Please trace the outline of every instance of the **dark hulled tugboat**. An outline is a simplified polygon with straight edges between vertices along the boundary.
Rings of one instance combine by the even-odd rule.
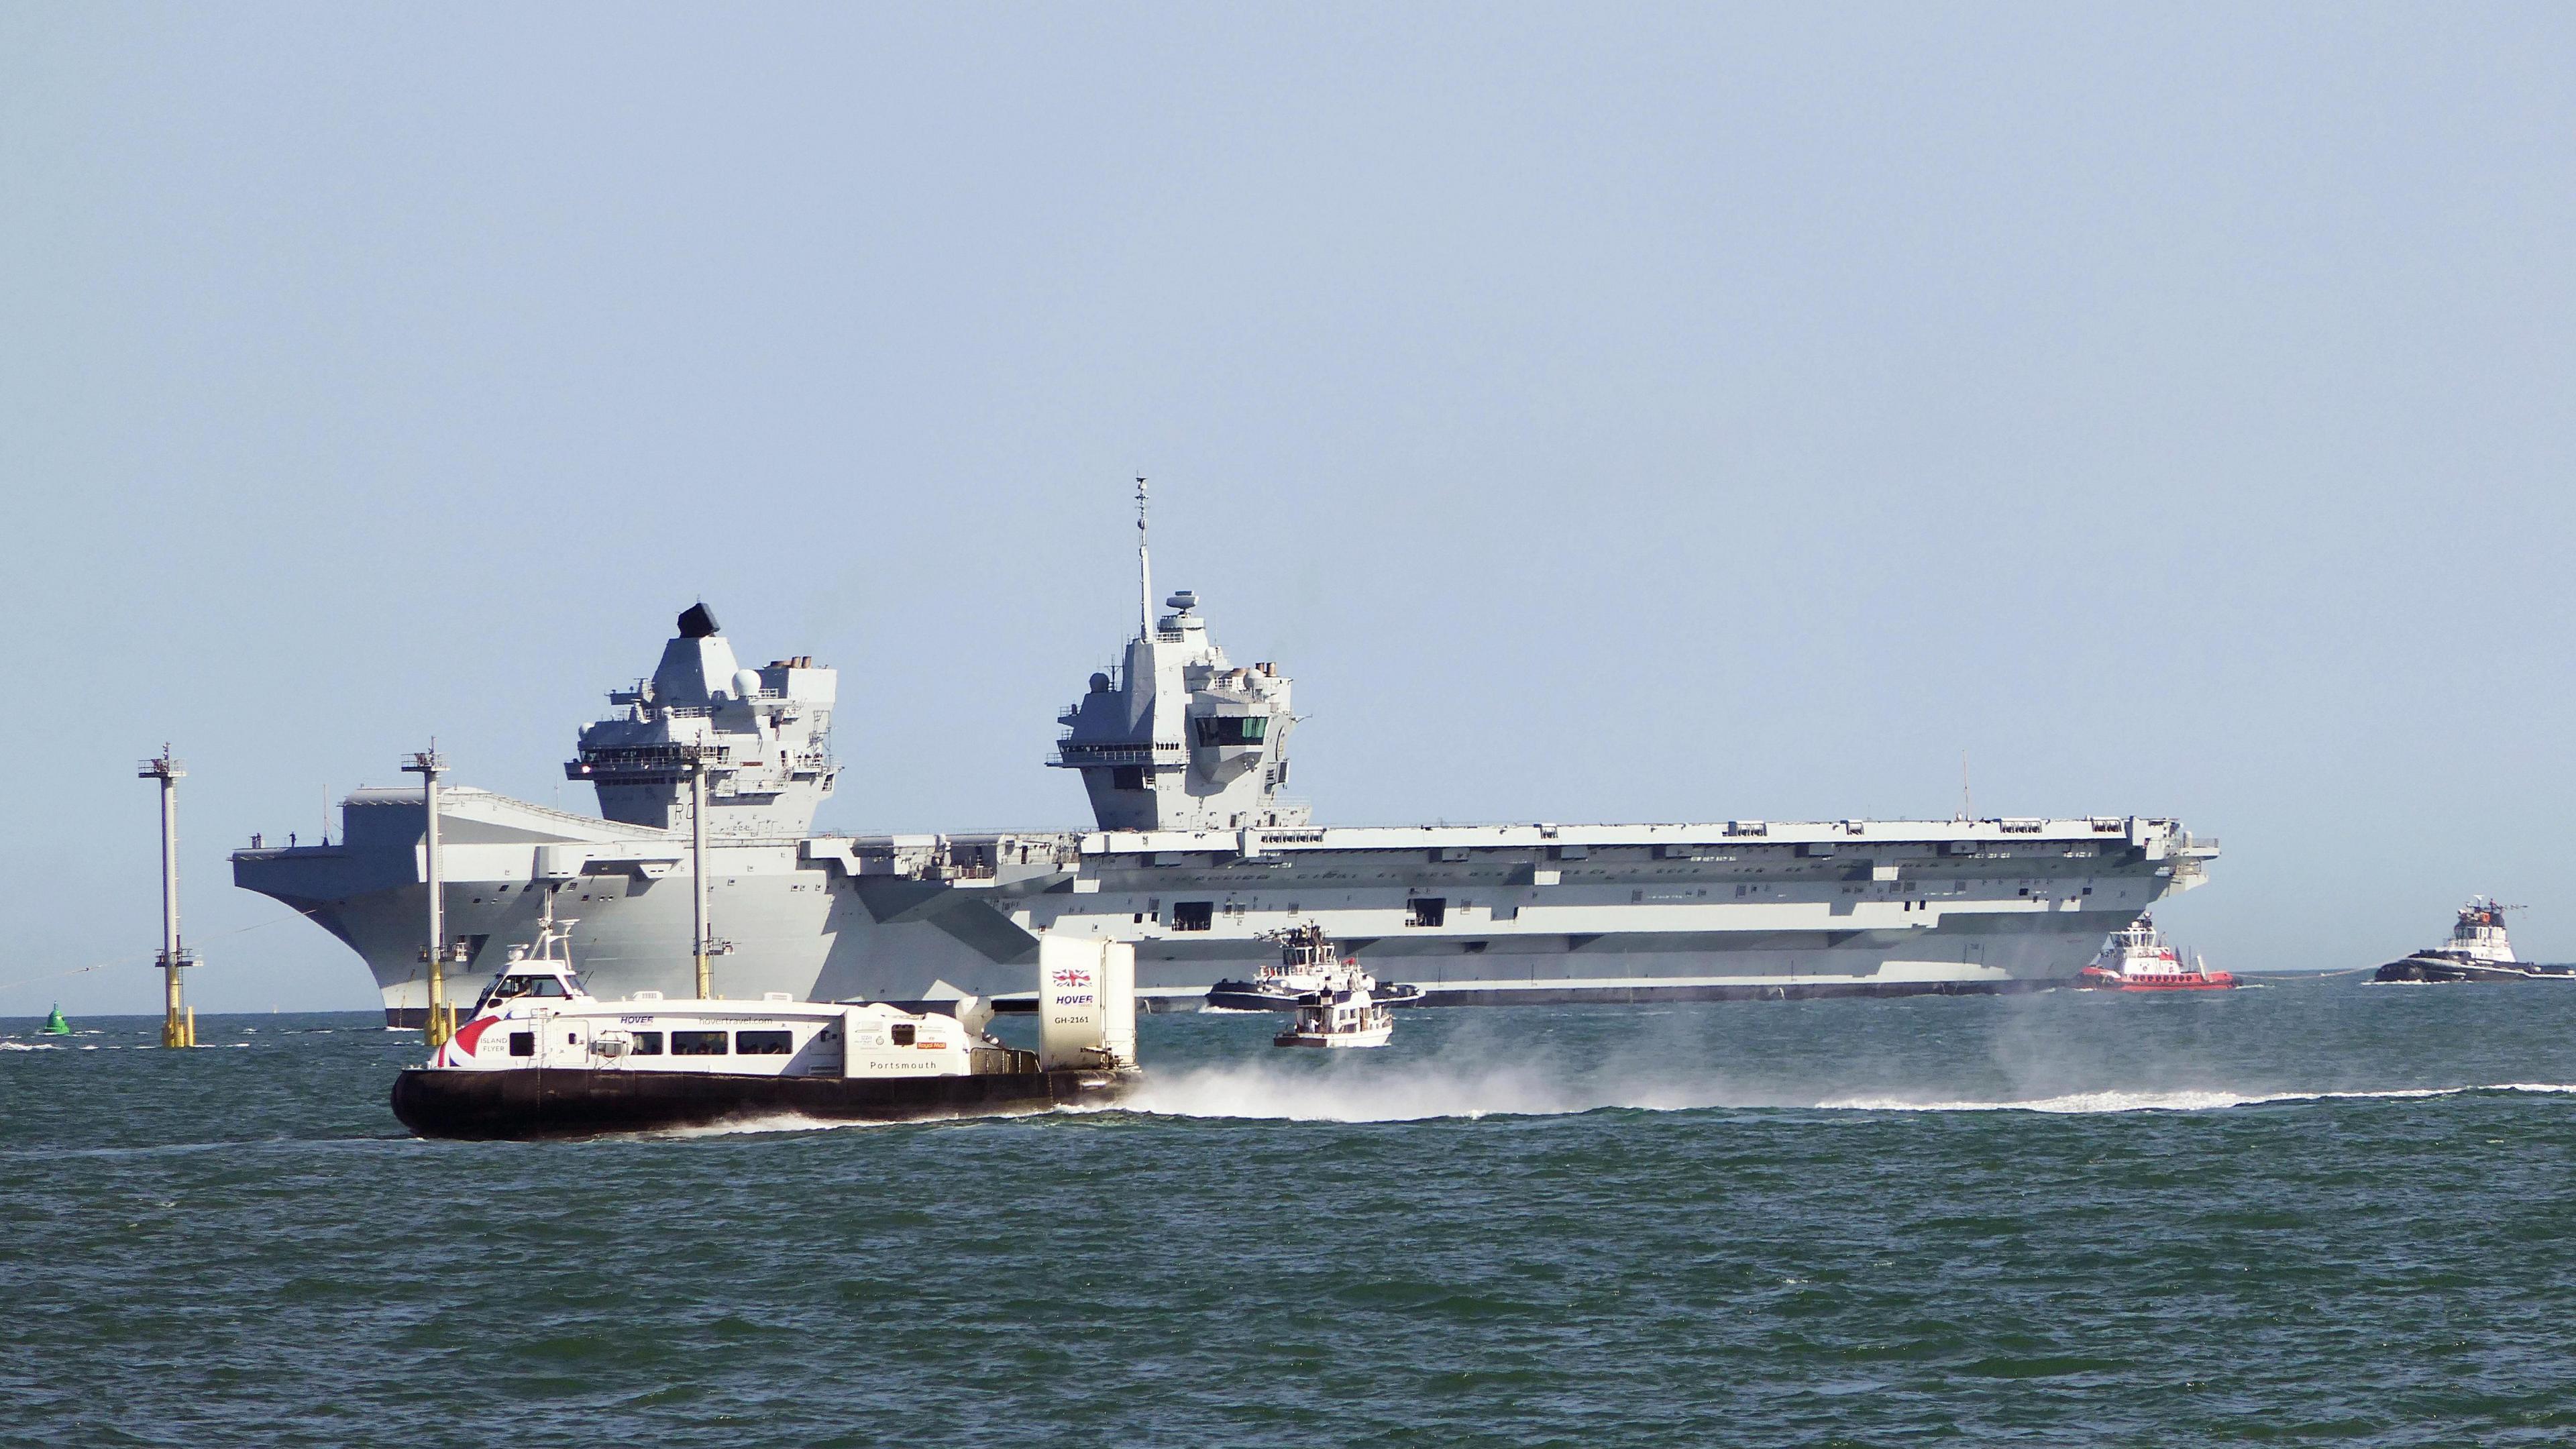
[[[1278,963],[1261,967],[1251,980],[1221,980],[1212,986],[1206,996],[1206,1007],[1223,1010],[1298,1010],[1308,997],[1329,987],[1336,978],[1356,969],[1356,963],[1340,957],[1337,949],[1319,925],[1307,924],[1264,934],[1282,948]],[[1417,984],[1389,983],[1375,986],[1373,1001],[1381,1007],[1419,1004],[1424,993]]]
[[[2384,983],[2486,983],[2543,979],[2576,980],[2576,968],[2519,962],[2506,933],[2504,912],[2521,907],[2503,905],[2483,896],[2474,896],[2459,910],[2449,940],[2442,946],[2421,950],[2379,968],[2373,980]]]

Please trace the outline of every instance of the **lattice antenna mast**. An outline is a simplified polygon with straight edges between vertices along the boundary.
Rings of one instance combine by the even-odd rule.
[[[1140,587],[1140,637],[1151,640],[1153,634],[1152,591],[1148,542],[1148,486],[1146,477],[1137,477],[1135,498],[1137,517]]]

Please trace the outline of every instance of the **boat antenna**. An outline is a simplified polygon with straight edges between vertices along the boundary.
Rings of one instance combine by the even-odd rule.
[[[1969,777],[1969,752],[1963,748],[1961,769],[1962,789],[1962,804],[1957,820],[1963,824],[1974,819]]]
[[[1148,485],[1146,477],[1136,478],[1136,503],[1140,584],[1140,638],[1152,638],[1152,592],[1148,546]]]

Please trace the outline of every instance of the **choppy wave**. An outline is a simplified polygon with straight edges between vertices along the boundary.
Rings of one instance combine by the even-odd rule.
[[[2272,1103],[2337,1099],[2398,1099],[2442,1096],[2479,1089],[2459,1087],[2432,1089],[2394,1089],[2370,1091],[2236,1092],[2223,1089],[2171,1090],[2100,1090],[2029,1099],[1942,1099],[1877,1096],[1840,1098],[1816,1103],[1820,1109],[1883,1112],[1949,1112],[2022,1111],[2063,1114],[2098,1114],[2149,1111],[2198,1112]]]

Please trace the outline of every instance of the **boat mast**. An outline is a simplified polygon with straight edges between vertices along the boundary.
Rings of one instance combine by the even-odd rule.
[[[183,1006],[181,970],[195,961],[184,949],[180,938],[175,811],[175,782],[187,773],[166,744],[161,756],[140,762],[137,778],[151,778],[159,781],[162,859],[163,946],[157,959],[165,978],[165,1017],[161,1043],[166,1049],[194,1046],[193,1013]]]

